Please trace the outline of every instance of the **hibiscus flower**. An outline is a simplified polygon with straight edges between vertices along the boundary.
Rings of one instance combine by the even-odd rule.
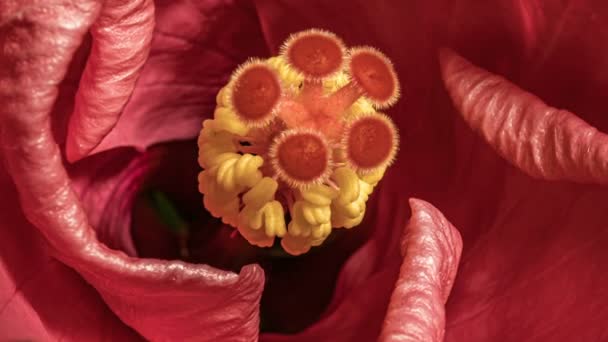
[[[606,228],[605,190],[608,146],[604,135],[608,122],[602,114],[603,92],[608,84],[607,9],[601,1],[499,1],[494,3],[426,1],[347,2],[299,1],[115,1],[48,2],[24,1],[0,3],[0,76],[2,169],[0,173],[4,201],[0,209],[0,337],[9,339],[66,340],[224,340],[309,341],[314,339],[340,341],[390,339],[433,341],[446,341],[601,340],[606,334],[601,324],[606,319],[603,267]],[[336,33],[350,45],[374,45],[393,60],[404,92],[401,100],[388,111],[399,129],[402,141],[398,158],[368,202],[367,215],[359,227],[341,233],[305,256],[289,257],[253,247],[203,211],[196,187],[196,138],[202,120],[211,116],[216,94],[236,67],[248,58],[273,56],[290,33],[316,26]],[[464,251],[456,280],[461,245]]]

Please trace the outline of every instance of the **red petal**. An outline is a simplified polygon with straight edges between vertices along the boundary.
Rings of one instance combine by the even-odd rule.
[[[456,274],[462,248],[462,241],[460,235],[451,223],[447,221],[440,211],[428,203],[420,200],[411,199],[410,204],[412,211],[412,217],[406,229],[406,234],[402,244],[402,251],[404,258],[397,283],[392,295],[380,340],[385,341],[442,341],[445,327],[445,305],[451,290]]]
[[[149,58],[144,66],[136,88],[116,126],[93,152],[99,152],[121,146],[133,146],[140,150],[159,142],[192,138],[199,133],[201,120],[211,116],[215,106],[215,97],[220,87],[224,85],[235,68],[251,56],[266,56],[268,52],[260,30],[257,17],[249,5],[243,2],[217,1],[205,2],[165,0],[156,2],[156,24]]]
[[[443,306],[448,295],[456,273],[462,242],[459,234],[440,212],[429,204],[419,200],[410,200],[412,217],[403,237],[403,222],[407,214],[403,201],[384,202],[378,209],[377,216],[368,219],[376,225],[376,231],[369,241],[351,257],[344,267],[337,282],[333,302],[319,321],[301,333],[294,335],[262,334],[262,340],[267,342],[324,340],[341,341],[370,341],[378,338],[382,324],[385,325],[385,337],[390,338],[400,330],[401,326],[413,321],[412,326],[418,322],[403,313],[418,309],[412,301],[403,301],[402,296],[408,299],[414,298],[432,303],[437,310],[426,313],[424,320],[430,324],[438,324],[440,329],[436,331],[428,330],[428,334],[443,333]],[[428,290],[429,296],[407,296],[409,292],[403,290],[414,283],[421,289]],[[414,279],[410,276],[420,275],[420,270],[432,278],[430,282],[423,278]],[[432,260],[432,264],[418,265],[419,259]],[[387,304],[392,291],[393,297],[386,320]],[[396,279],[400,264],[403,276],[401,280]],[[402,239],[401,254],[399,251],[399,239]]]
[[[587,183],[608,183],[608,135],[601,133],[572,113],[547,106],[537,97],[522,90],[505,79],[475,66],[449,50],[444,50],[441,55],[442,74],[448,90],[456,106],[473,129],[481,133],[486,140],[505,158],[531,176],[552,180],[569,180]]]
[[[512,168],[494,180],[504,190],[489,204],[483,197],[488,188],[478,190],[466,198],[469,203],[468,214],[462,213],[453,216],[469,215],[460,226],[470,228],[462,231],[465,244],[457,281],[454,286],[448,307],[446,341],[452,342],[471,341],[601,341],[605,339],[608,295],[604,290],[608,284],[608,275],[604,270],[606,259],[608,208],[606,187],[580,185],[566,182],[546,182],[533,179]],[[462,187],[471,189],[474,181]],[[452,201],[459,204],[464,199],[456,198]]]
[[[68,159],[73,162],[87,155],[109,132],[115,125],[123,108],[130,96],[142,66],[148,56],[154,23],[154,5],[152,0],[143,0],[126,2],[118,0],[105,1],[97,20],[90,30],[93,37],[93,46],[82,77],[76,99],[74,112],[70,120],[66,149]]]
[[[57,85],[65,74],[70,59],[97,12],[96,3],[82,3],[77,8],[68,3],[58,8],[56,4],[8,8],[0,23],[2,54],[0,62],[3,66],[0,82],[0,96],[4,105],[0,107],[1,145],[6,165],[16,184],[25,217],[35,225],[47,240],[54,256],[75,269],[98,290],[106,302],[121,319],[150,340],[186,340],[201,336],[213,341],[221,339],[252,340],[256,338],[259,324],[258,307],[264,280],[260,268],[256,266],[245,266],[239,275],[214,269],[209,266],[131,258],[120,252],[109,249],[98,241],[77,197],[72,189],[51,131],[49,114],[57,93]],[[28,62],[28,68],[20,67],[23,60]],[[4,232],[21,227],[4,227]]]
[[[84,282],[78,274],[49,255],[44,241],[34,227],[26,221],[22,214],[17,201],[6,201],[0,208],[0,221],[3,225],[0,229],[0,271],[0,340],[5,341],[27,340],[44,341],[63,339],[70,341],[97,341],[102,336],[113,341],[138,341],[140,336],[126,326],[114,315],[92,287]],[[17,199],[17,194],[5,171],[0,169],[0,196],[4,199]]]

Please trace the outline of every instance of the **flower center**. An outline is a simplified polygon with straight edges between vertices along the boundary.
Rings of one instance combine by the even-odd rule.
[[[199,191],[204,194],[204,205],[212,215],[237,228],[240,234],[252,244],[262,247],[271,247],[276,237],[282,238],[281,244],[285,251],[294,255],[305,253],[325,240],[334,228],[352,228],[360,223],[365,212],[365,202],[395,156],[398,143],[397,130],[390,119],[375,110],[392,105],[399,97],[399,84],[392,64],[381,52],[369,47],[346,48],[342,40],[330,32],[313,29],[292,35],[283,45],[280,56],[264,60],[251,60],[237,69],[229,82],[218,94],[214,118],[204,122],[199,138],[199,163],[204,170],[199,174]]]

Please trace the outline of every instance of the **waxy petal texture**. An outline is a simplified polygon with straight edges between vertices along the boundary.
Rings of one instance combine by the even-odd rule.
[[[258,308],[264,280],[262,271],[256,266],[245,266],[238,275],[206,266],[127,257],[124,253],[111,250],[99,242],[73,189],[62,163],[60,152],[51,132],[50,110],[57,96],[57,86],[65,75],[69,61],[99,11],[97,2],[79,2],[78,6],[66,0],[23,7],[4,5],[0,29],[2,52],[0,63],[4,66],[0,75],[0,99],[3,105],[0,109],[0,144],[6,166],[16,185],[25,217],[37,227],[49,244],[53,256],[75,269],[92,285],[97,289],[110,308],[128,325],[150,340],[188,340],[195,339],[249,341],[257,338],[259,325]],[[3,229],[21,229],[17,226]]]
[[[98,341],[104,339],[110,341],[140,341],[139,335],[120,321],[118,317],[109,309],[97,292],[74,271],[51,256],[45,241],[34,227],[23,216],[18,201],[4,200],[0,208],[0,221],[3,225],[0,229],[0,280],[0,341],[54,341],[58,340],[73,341]],[[0,170],[0,186],[3,198],[16,199],[17,195],[14,185],[5,171]]]
[[[104,2],[100,13],[91,29],[93,43],[86,67],[82,75],[76,99],[74,112],[70,119],[66,148],[66,153],[69,160],[73,162],[87,155],[110,131],[115,125],[134,88],[139,73],[148,56],[154,23],[154,5],[152,0],[125,1],[117,0],[109,0]]]
[[[421,200],[411,199],[410,204],[412,211],[412,216],[406,228],[406,233],[402,243],[402,251],[404,258],[396,285],[392,295],[380,340],[385,341],[430,341],[439,342],[443,340],[445,328],[445,305],[451,290],[456,274],[462,248],[462,241],[460,235],[451,223],[447,221],[441,212],[430,204]]]
[[[566,106],[600,128],[606,129],[602,92],[606,83],[606,2],[602,0],[530,1],[521,0],[475,1],[291,1],[255,0],[255,10],[248,1],[234,0],[191,1],[158,0],[156,16],[157,27],[149,60],[144,67],[134,94],[115,128],[93,152],[132,145],[141,149],[161,141],[195,136],[202,118],[211,114],[214,95],[235,66],[250,56],[265,55],[264,38],[272,50],[291,32],[314,26],[333,30],[351,43],[375,45],[394,58],[406,97],[395,108],[403,141],[398,162],[370,201],[368,215],[360,228],[373,231],[367,243],[348,259],[337,281],[332,302],[318,322],[297,335],[261,335],[263,341],[372,341],[378,337],[400,266],[406,267],[399,252],[399,241],[407,216],[406,197],[430,199],[462,232],[466,247],[461,268],[448,305],[446,341],[595,341],[607,339],[606,255],[608,210],[606,188],[532,179],[508,165],[464,124],[453,110],[440,78],[436,57],[437,46],[453,46],[483,67],[502,74],[551,103]],[[118,314],[148,338],[173,339],[249,340],[257,338],[257,322],[244,324],[245,336],[216,329],[225,322],[216,316],[228,312],[229,329],[247,320],[224,308],[228,301],[204,312],[195,310],[220,300],[195,298],[193,289],[182,303],[177,291],[183,290],[179,277],[194,266],[177,262],[174,273],[162,271],[167,263],[132,259],[101,246],[97,239],[135,256],[127,234],[115,225],[94,232],[87,226],[109,219],[100,211],[90,215],[97,201],[109,201],[110,181],[92,173],[68,183],[53,148],[32,155],[32,146],[53,145],[45,126],[19,120],[37,112],[33,98],[44,112],[56,91],[51,86],[29,97],[21,92],[33,89],[26,79],[57,83],[64,76],[39,72],[43,66],[52,70],[55,64],[46,62],[32,68],[22,54],[16,68],[0,69],[2,117],[4,148],[29,216],[53,242],[51,252],[70,263],[98,288]],[[131,340],[136,334],[119,322],[79,275],[51,258],[42,249],[45,241],[31,224],[3,219],[19,209],[3,206],[0,235],[0,332],[19,327],[9,338],[30,338],[36,340]],[[5,36],[12,25],[2,26],[13,15],[16,2],[0,2],[0,40],[3,52],[27,46],[21,53],[41,52],[28,44],[9,44],[21,33]],[[72,100],[79,72],[65,81],[64,97]],[[313,271],[307,289],[315,294],[324,284]],[[81,195],[88,218],[84,216],[68,186]],[[61,101],[54,106],[61,117],[72,112]],[[15,199],[15,191],[0,183],[3,197]],[[50,5],[75,4],[81,9],[91,2],[54,1]],[[597,175],[586,167],[582,173],[591,180],[576,180],[597,183]],[[222,286],[199,288],[200,293],[224,291]],[[402,293],[396,292],[390,310],[404,309],[396,304]],[[443,310],[427,326],[440,326]],[[175,303],[163,295],[172,289],[177,292]],[[27,33],[32,8],[20,28]],[[163,322],[172,321],[180,331],[169,331]],[[33,8],[47,1],[21,1]],[[255,267],[255,287],[263,280]],[[68,11],[67,22],[81,17]],[[75,308],[71,311],[55,308],[62,304]],[[55,41],[43,31],[38,38]],[[52,53],[64,64],[64,53]],[[257,310],[254,298],[246,310]],[[229,273],[208,271],[220,278]],[[440,303],[439,296],[424,296]],[[14,88],[16,78],[26,80]],[[69,329],[77,321],[82,329]],[[73,211],[65,215],[66,203]],[[207,318],[216,325],[203,325]],[[54,196],[45,193],[62,189]],[[87,26],[96,21],[90,15]]]
[[[605,290],[608,283],[608,273],[604,272],[606,260],[608,209],[608,189],[602,186],[577,184],[570,182],[551,182],[534,179],[515,168],[507,167],[500,186],[502,190],[494,208],[479,202],[478,213],[454,213],[449,217],[470,215],[470,219],[465,219],[473,229],[463,230],[465,245],[458,274],[447,308],[446,342],[525,341],[541,342],[554,341],[605,341],[608,337],[606,325],[608,294]],[[481,222],[476,228],[473,221]],[[491,215],[479,216],[492,211]]]
[[[337,281],[332,303],[319,321],[301,333],[294,335],[264,334],[260,340],[269,342],[327,340],[348,342],[356,340],[367,341],[376,340],[382,331],[384,340],[400,340],[411,341],[409,333],[418,335],[420,341],[432,341],[443,334],[445,321],[444,308],[455,277],[462,248],[462,241],[459,233],[443,216],[438,210],[428,203],[417,199],[410,199],[412,215],[406,227],[407,203],[404,199],[384,204],[371,212],[377,213],[369,219],[377,229],[368,242],[351,257],[344,266]],[[383,198],[378,198],[376,203],[382,202]]]
[[[455,105],[472,128],[477,131],[505,158],[531,176],[551,180],[569,180],[578,182],[608,184],[608,135],[599,131],[570,112],[548,106],[537,97],[524,91],[505,79],[475,66],[456,54],[448,50],[443,50],[441,56],[441,63],[443,78]]]
[[[122,146],[131,146],[141,150],[160,142],[193,138],[198,134],[202,120],[211,116],[215,107],[215,95],[226,82],[234,69],[250,57],[263,57],[269,54],[260,29],[258,19],[248,1],[214,0],[210,1],[160,0],[155,2],[155,26],[149,58],[143,68],[135,89],[116,126],[94,150],[95,153]]]

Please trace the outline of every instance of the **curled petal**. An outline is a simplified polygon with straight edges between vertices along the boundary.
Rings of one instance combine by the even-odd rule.
[[[551,180],[567,180],[585,183],[608,184],[608,135],[599,131],[569,111],[556,109],[545,104],[537,97],[523,90],[501,77],[473,65],[453,52],[446,50],[441,53],[441,68],[444,81],[455,105],[472,128],[477,131],[506,159],[531,176]]]
[[[259,323],[258,308],[264,281],[263,273],[258,266],[245,266],[239,274],[217,270],[208,266],[128,257],[122,252],[111,250],[99,242],[73,189],[62,163],[59,149],[51,133],[50,110],[57,96],[57,85],[65,75],[69,61],[98,12],[97,1],[83,2],[76,6],[71,2],[56,1],[46,7],[40,4],[23,8],[1,3],[0,38],[0,101],[4,104],[0,108],[0,145],[7,169],[15,182],[25,217],[38,228],[47,241],[53,256],[74,269],[92,285],[119,318],[149,340],[191,340],[203,336],[209,340],[253,340],[257,337]]]
[[[43,240],[35,227],[28,223],[21,213],[21,209],[16,201],[6,201],[0,208],[0,257],[2,261],[0,265],[0,341],[54,341],[62,339],[68,341],[96,341],[101,335],[112,341],[139,341],[142,339],[134,331],[122,323],[97,294],[95,290],[85,282],[71,269],[50,256]],[[0,168],[0,197],[13,199],[18,197],[12,181],[4,169]]]
[[[148,55],[154,24],[154,5],[152,0],[140,0],[127,2],[118,0],[105,1],[98,19],[91,29],[93,45],[76,97],[75,110],[70,120],[66,148],[67,157],[71,161],[75,161],[85,156],[96,147],[115,125],[123,108],[130,96],[140,71]]]
[[[412,213],[401,248],[404,257],[399,276],[391,298],[380,340],[385,341],[442,341],[445,328],[445,305],[455,278],[462,248],[462,241],[460,235],[451,223],[447,221],[440,211],[427,202],[411,198],[410,203]]]
[[[150,55],[144,66],[134,91],[116,125],[91,153],[96,153],[122,146],[132,146],[142,150],[159,142],[194,138],[200,129],[200,121],[212,114],[219,85],[224,83],[232,70],[249,56],[263,56],[269,53],[262,38],[257,17],[249,7],[248,2],[218,1],[170,1],[155,1],[155,26],[151,46]]]

